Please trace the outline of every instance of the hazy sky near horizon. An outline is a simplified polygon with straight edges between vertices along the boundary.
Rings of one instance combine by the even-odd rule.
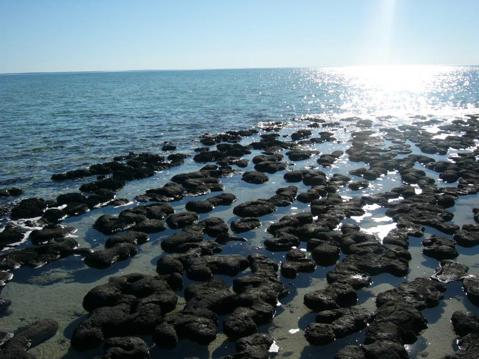
[[[0,73],[48,71],[93,71],[155,69],[192,69],[215,68],[335,66],[374,64],[479,64],[479,0],[230,0],[80,0],[0,0]]]

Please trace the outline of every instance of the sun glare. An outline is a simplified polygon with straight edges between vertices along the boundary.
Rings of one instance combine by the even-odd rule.
[[[405,65],[395,66],[366,66],[350,67],[339,70],[350,79],[351,85],[355,85],[363,88],[387,91],[397,91],[420,92],[427,90],[434,82],[438,75],[447,70],[445,67],[431,66],[403,66]]]

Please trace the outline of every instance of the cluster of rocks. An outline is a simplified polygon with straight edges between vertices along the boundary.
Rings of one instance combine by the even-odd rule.
[[[290,205],[295,199],[298,191],[297,187],[293,186],[287,186],[289,187],[280,188],[276,190],[276,194],[271,197],[267,199],[257,199],[252,201],[248,201],[240,204],[234,207],[233,213],[238,216],[243,218],[260,217],[269,214],[273,213],[277,207],[285,207]]]
[[[110,178],[120,181],[127,181],[135,179],[139,179],[149,177],[153,175],[155,171],[166,169],[174,165],[178,165],[182,163],[184,159],[184,155],[176,156],[175,154],[169,155],[166,159],[164,156],[150,153],[131,153],[127,155],[116,157],[111,161],[92,165],[88,168],[70,171],[64,173],[60,173],[52,175],[52,180],[59,181],[75,179],[93,176],[111,176]]]
[[[437,306],[446,289],[444,285],[436,281],[424,278],[416,278],[415,280],[402,284],[398,287],[381,293],[376,297],[376,304],[377,308],[366,330],[364,344],[346,346],[336,354],[335,359],[361,359],[372,358],[377,359],[386,357],[407,359],[409,357],[403,345],[414,343],[421,331],[427,327],[427,322],[420,310]]]
[[[67,227],[59,225],[48,225],[41,229],[36,229],[29,232],[23,227],[9,223],[0,234],[0,249],[4,249],[0,255],[0,290],[9,281],[13,278],[13,271],[24,265],[35,268],[40,267],[50,262],[75,254],[84,254],[78,247],[78,242],[71,236],[75,229],[72,227]],[[10,300],[0,298],[0,315],[4,314],[11,303]],[[15,246],[27,239],[31,246],[27,243],[23,244],[17,248]]]
[[[328,154],[322,154],[317,161],[317,163],[325,167],[329,167],[333,165],[337,159],[338,159],[343,155],[343,151],[338,150]]]
[[[259,131],[251,127],[251,129],[247,129],[235,131],[228,131],[224,133],[214,134],[205,133],[201,136],[200,141],[204,146],[210,146],[224,142],[229,143],[236,143],[240,141],[244,137],[252,136]]]
[[[161,187],[147,190],[145,194],[136,197],[137,200],[141,202],[149,201],[166,202],[176,201],[181,199],[185,196],[192,195],[201,195],[213,192],[223,191],[223,186],[220,181],[220,177],[230,174],[232,170],[229,166],[223,167],[216,165],[206,165],[198,171],[194,172],[183,173],[176,175],[171,178],[171,182],[167,183]]]
[[[80,351],[98,347],[102,342],[108,347],[119,347],[125,349],[124,341],[139,343],[136,337],[150,335],[158,346],[168,348],[176,346],[180,340],[187,339],[202,344],[207,344],[214,340],[219,330],[219,316],[225,316],[222,327],[225,334],[234,340],[238,339],[237,346],[238,353],[232,358],[240,358],[250,352],[265,356],[272,342],[269,337],[256,333],[259,325],[265,324],[272,320],[278,299],[288,293],[277,276],[278,264],[259,254],[247,257],[235,256],[202,255],[201,250],[190,249],[187,255],[166,255],[160,258],[157,268],[158,275],[131,274],[120,277],[112,277],[107,284],[95,287],[84,297],[83,306],[90,314],[75,330],[72,337],[72,346]],[[183,267],[205,267],[214,274],[222,274],[234,276],[248,267],[252,273],[234,279],[232,289],[222,281],[211,276],[195,277],[199,282],[188,285],[184,290],[185,304],[181,310],[175,310],[178,298],[176,292],[182,288]],[[188,259],[195,255],[195,259]]]
[[[72,346],[78,350],[85,350],[97,347],[109,338],[128,336],[141,336],[151,334],[164,319],[165,315],[175,309],[178,299],[175,291],[182,287],[182,281],[181,276],[175,274],[158,276],[139,274],[129,274],[121,277],[111,277],[107,283],[96,287],[89,291],[83,299],[83,307],[89,314],[74,330],[71,341]]]
[[[278,275],[293,279],[300,273],[312,273],[317,266],[336,266],[327,273],[327,286],[304,295],[304,305],[317,313],[315,320],[305,328],[305,337],[312,345],[323,345],[365,329],[364,344],[344,347],[335,358],[408,358],[403,345],[413,343],[427,324],[421,310],[438,305],[447,283],[460,280],[468,297],[474,305],[479,303],[479,278],[468,274],[468,268],[450,260],[458,256],[456,245],[473,246],[479,243],[479,225],[467,224],[460,227],[452,223],[453,213],[449,211],[459,196],[477,193],[479,189],[478,149],[461,153],[444,162],[425,155],[414,154],[410,141],[426,154],[446,155],[449,148],[473,147],[479,134],[479,125],[476,116],[439,126],[440,133],[463,132],[464,136],[448,135],[444,140],[423,129],[424,125],[437,123],[424,121],[391,128],[382,128],[379,136],[371,121],[350,117],[334,123],[314,117],[300,118],[310,124],[286,136],[277,133],[285,123],[265,123],[257,140],[246,144],[244,138],[259,133],[254,129],[202,135],[199,142],[204,146],[194,149],[193,161],[207,164],[197,171],[175,175],[162,187],[150,189],[135,199],[141,202],[157,202],[126,209],[115,215],[102,215],[95,221],[94,228],[109,236],[101,250],[80,249],[72,236],[74,229],[59,224],[65,217],[84,213],[105,204],[127,204],[127,200],[115,200],[115,193],[129,181],[149,177],[158,171],[182,164],[186,155],[172,152],[167,156],[143,153],[117,157],[112,161],[52,176],[57,181],[97,176],[93,182],[81,184],[80,192],[65,193],[50,201],[39,198],[27,198],[14,205],[10,215],[11,219],[41,219],[27,227],[9,223],[0,234],[0,249],[7,249],[0,257],[0,286],[11,279],[11,271],[21,265],[38,266],[72,254],[80,254],[88,266],[102,268],[135,255],[139,245],[148,240],[149,234],[162,231],[168,227],[177,231],[162,240],[161,246],[164,252],[157,261],[157,275],[135,274],[111,278],[107,284],[93,288],[84,298],[83,306],[89,314],[74,331],[71,345],[80,351],[105,345],[104,358],[130,357],[149,358],[149,347],[141,337],[151,336],[158,347],[173,348],[184,338],[205,345],[215,339],[220,330],[236,343],[236,353],[226,358],[266,358],[274,339],[258,332],[258,327],[271,322],[278,302],[287,292]],[[217,206],[231,205],[237,198],[233,193],[222,193],[205,199],[188,201],[183,212],[175,212],[167,202],[224,190],[220,179],[233,173],[233,166],[247,168],[251,157],[254,169],[242,173],[243,182],[261,185],[269,180],[268,175],[288,169],[288,161],[303,161],[314,157],[324,171],[345,153],[338,151],[320,155],[308,145],[336,141],[333,132],[313,130],[322,127],[339,127],[353,122],[360,129],[351,135],[351,145],[345,152],[351,162],[364,162],[365,166],[348,172],[351,177],[336,173],[330,176],[316,168],[289,170],[283,175],[287,183],[302,183],[310,188],[299,194],[296,186],[279,187],[272,197],[238,204],[232,211],[237,217],[229,225],[219,217],[209,217],[200,221],[198,214],[211,212]],[[421,237],[430,227],[444,234],[426,235],[422,242],[424,255],[440,260],[441,265],[431,279],[419,278],[377,295],[375,314],[358,307],[358,290],[369,285],[373,276],[386,273],[401,277],[409,272],[409,236]],[[270,237],[263,242],[268,251],[287,252],[280,265],[263,255],[220,254],[225,243],[244,239],[231,234],[249,231],[261,226],[260,217],[273,213],[277,208],[291,205],[296,200],[310,204],[310,212],[284,216],[267,228]],[[383,207],[398,226],[381,240],[360,230],[359,226],[343,223],[344,218],[364,215],[364,205],[374,203]],[[454,313],[453,325],[463,344],[455,357],[468,359],[476,354],[477,318],[465,313]],[[383,193],[345,199],[337,191],[343,186],[352,191],[368,188],[373,181],[392,172],[399,174],[404,185]],[[0,342],[0,354],[27,356],[23,343],[35,335],[16,336]],[[185,306],[176,308],[184,277],[193,282],[184,289]],[[162,151],[176,151],[176,145],[165,141]],[[234,277],[232,287],[222,280],[217,275]],[[17,195],[14,189],[0,191],[0,196]],[[430,170],[438,173],[438,183],[426,174]],[[13,247],[28,238],[30,246]],[[9,301],[0,299],[0,314]],[[440,187],[441,180],[458,186]],[[472,214],[479,223],[478,209]]]

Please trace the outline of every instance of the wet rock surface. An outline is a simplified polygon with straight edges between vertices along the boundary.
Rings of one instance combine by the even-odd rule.
[[[475,315],[469,312],[457,311],[453,313],[451,320],[454,331],[458,336],[458,349],[455,355],[447,356],[447,358],[465,358],[463,359],[475,358],[479,353],[478,338],[479,340],[479,318]]]
[[[256,184],[260,184],[264,183],[268,181],[268,178],[264,173],[256,171],[248,171],[250,172],[245,172],[242,177],[242,180],[248,183]]]
[[[56,321],[49,319],[43,319],[17,329],[12,333],[5,333],[2,339],[0,339],[0,353],[1,357],[6,359],[27,358],[35,358],[35,356],[29,353],[28,350],[35,347],[54,336],[58,329],[58,324]]]

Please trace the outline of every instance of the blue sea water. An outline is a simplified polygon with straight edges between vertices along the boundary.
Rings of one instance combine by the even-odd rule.
[[[58,193],[77,190],[82,180],[56,183],[49,180],[52,174],[82,167],[133,151],[160,152],[163,141],[171,141],[178,145],[178,151],[188,153],[200,145],[199,136],[206,132],[212,133],[261,125],[270,121],[284,121],[288,124],[281,134],[289,134],[305,124],[297,120],[313,114],[333,123],[347,115],[369,119],[384,126],[406,124],[418,119],[449,121],[479,112],[479,67],[439,67],[415,66],[411,67],[369,67],[314,69],[267,69],[188,71],[166,71],[0,75],[0,188],[14,186],[24,189],[27,197],[35,195],[53,199]],[[74,358],[93,357],[97,352],[80,353],[70,350],[69,338],[85,312],[80,302],[88,290],[107,281],[110,276],[135,272],[154,273],[156,261],[161,253],[160,240],[173,232],[169,230],[151,236],[151,241],[141,246],[138,256],[102,270],[86,267],[79,256],[71,256],[36,269],[21,267],[2,291],[1,296],[12,300],[11,312],[0,320],[0,329],[11,330],[40,318],[55,318],[61,326],[58,335],[31,351],[40,358]],[[331,358],[341,346],[362,341],[364,333],[355,334],[325,347],[309,346],[301,330],[315,318],[302,303],[304,293],[324,286],[326,272],[332,268],[318,268],[314,273],[301,275],[294,280],[283,279],[291,292],[278,309],[272,324],[259,328],[272,334],[279,349],[278,358]],[[460,287],[449,288],[442,305],[424,312],[430,326],[408,350],[411,357],[429,354],[428,358],[438,358],[453,351],[454,334],[449,323],[453,310],[479,311],[468,302]],[[438,261],[423,256],[421,242],[411,241],[409,250],[413,258],[407,278],[397,278],[390,275],[376,276],[371,287],[361,291],[359,305],[374,311],[374,295],[407,280],[433,274]],[[106,237],[91,227],[101,214],[116,214],[128,207],[114,208],[108,206],[65,220],[64,224],[74,226],[80,247],[102,248]],[[207,347],[188,343],[170,351],[155,350],[152,357],[173,358],[219,358],[234,351],[234,344],[221,335]],[[226,191],[236,193],[240,202],[274,195],[276,188],[285,185],[280,171],[263,186],[245,184],[238,175],[222,179]],[[264,225],[246,235],[249,243],[232,243],[225,246],[226,252],[245,253],[262,246],[267,224],[287,214],[308,211],[308,205],[296,202],[291,207],[281,208],[273,214],[262,218]],[[198,169],[200,165],[188,159],[183,166],[160,172],[147,179],[130,182],[118,193],[118,197],[130,199],[150,188],[162,186],[174,174]],[[382,207],[367,209],[367,216],[352,219],[364,229],[378,235],[394,226]],[[344,122],[332,128],[339,143],[323,143],[313,148],[323,153],[346,149],[354,123],[349,127]],[[458,200],[452,211],[458,224],[473,223],[471,208],[477,205],[478,196],[467,196]],[[400,184],[400,175],[390,174],[355,195],[382,192]],[[456,260],[467,265],[476,273],[479,256],[476,248],[458,248],[460,255]],[[325,170],[327,174],[348,172],[363,165],[341,158],[335,167]],[[218,207],[211,215],[230,220],[234,217],[231,207]],[[184,211],[186,199],[172,203],[176,211]],[[317,160],[313,158],[296,166],[315,166]],[[340,191],[342,196],[353,195],[346,187]],[[278,262],[284,258],[284,253],[272,254]],[[435,159],[445,160],[447,156],[433,155]],[[307,190],[306,186],[299,184],[300,191]]]
[[[103,73],[61,73],[0,75],[0,141],[2,152],[0,159],[0,185],[17,185],[24,188],[31,194],[43,195],[49,192],[51,174],[73,169],[131,151],[159,151],[163,141],[173,141],[181,148],[186,149],[197,143],[198,136],[205,132],[216,132],[252,126],[261,121],[288,120],[309,114],[318,114],[331,117],[348,115],[371,117],[394,115],[404,119],[408,116],[423,115],[456,115],[467,111],[472,112],[479,107],[479,69],[475,67],[420,67],[383,67],[308,69],[255,69],[233,70],[121,72]]]

